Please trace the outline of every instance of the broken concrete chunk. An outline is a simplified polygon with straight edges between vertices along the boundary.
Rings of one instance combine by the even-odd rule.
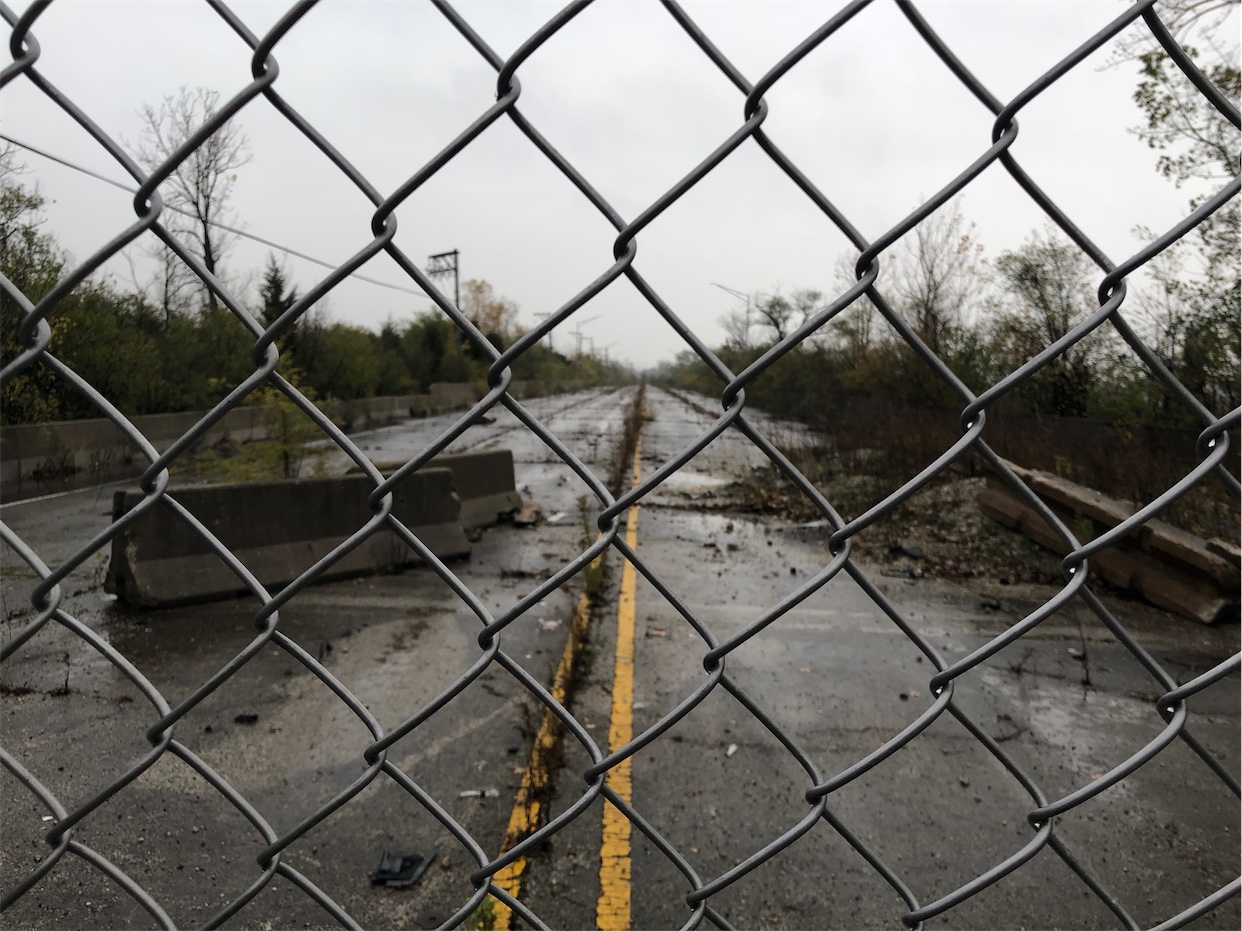
[[[1209,624],[1229,613],[1238,604],[1241,549],[1226,541],[1207,541],[1157,520],[1149,520],[1089,559],[1091,572],[1117,586],[1133,590],[1157,606]],[[1111,530],[1136,513],[1132,506],[1049,473],[1030,470],[1006,463],[1083,544]],[[1064,556],[1069,550],[1061,535],[995,473],[978,499],[981,512],[1006,527],[1018,531],[1056,553]]]
[[[538,503],[528,499],[523,499],[521,505],[513,516],[513,524],[518,527],[532,527],[538,524],[542,515],[542,508]]]
[[[379,866],[370,878],[373,885],[382,885],[394,888],[403,888],[411,885],[420,878],[436,854],[434,850],[425,856],[417,853],[405,854],[393,854],[386,850],[382,854]]]

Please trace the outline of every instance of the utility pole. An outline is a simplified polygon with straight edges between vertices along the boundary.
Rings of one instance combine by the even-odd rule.
[[[553,342],[553,331],[550,329],[547,334],[547,343],[549,351],[554,351]],[[534,314],[536,320],[543,320],[550,316],[550,313]]]
[[[426,272],[433,280],[442,277],[452,276],[454,285],[454,306],[460,309],[459,249],[447,252],[429,256]]]
[[[429,256],[426,272],[430,278],[436,279],[452,275],[454,286],[454,306],[460,313],[461,309],[460,295],[459,250],[455,250]],[[456,351],[460,353],[462,342],[462,329],[458,327],[455,334],[454,345]]]
[[[712,285],[745,301],[745,309],[744,324],[745,330],[743,340],[743,350],[749,350],[749,334],[751,326],[751,295],[714,282],[708,282]]]

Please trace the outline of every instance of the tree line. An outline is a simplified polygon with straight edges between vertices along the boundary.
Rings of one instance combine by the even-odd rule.
[[[168,241],[147,236],[142,239],[147,277],[141,281],[131,254],[129,287],[120,286],[114,277],[93,276],[64,296],[50,311],[51,341],[47,349],[127,415],[207,409],[252,373],[253,337]],[[492,360],[436,308],[402,322],[388,321],[377,331],[333,320],[322,301],[280,337],[280,372],[314,399],[345,399],[426,392],[430,383],[482,381]],[[245,293],[244,277],[229,274],[223,262],[236,237],[228,204],[236,173],[249,159],[248,140],[234,123],[226,123],[175,170],[165,182],[162,222],[177,245],[211,277],[227,282],[234,293]],[[43,194],[22,178],[25,171],[13,146],[0,150],[0,274],[35,304],[69,271],[72,262],[45,226]],[[0,388],[0,423],[13,424],[100,416],[95,404],[47,367],[36,362]],[[218,95],[210,90],[183,88],[160,105],[140,110],[145,130],[134,156],[152,171],[218,109]],[[588,356],[571,358],[536,343],[513,362],[513,375],[519,379],[616,381],[633,377],[623,366]],[[482,280],[464,281],[460,309],[497,349],[507,348],[526,331],[517,323],[517,306]],[[274,322],[299,299],[285,269],[271,252],[248,310],[266,326]],[[19,339],[22,308],[0,290],[0,364],[7,365],[25,349]]]
[[[184,308],[168,309],[139,289],[124,289],[100,277],[84,282],[62,299],[52,311],[49,352],[92,385],[124,413],[132,415],[206,409],[252,373],[253,338],[225,306],[189,297]],[[323,308],[306,313],[279,341],[281,372],[316,400],[345,399],[426,392],[431,383],[482,381],[492,360],[438,310],[421,312],[403,323],[390,320],[377,331],[327,319]],[[53,237],[40,229],[42,196],[0,170],[0,273],[35,303],[64,275],[69,262]],[[14,424],[101,416],[90,400],[42,364],[34,364],[3,386],[0,402],[3,423]],[[520,356],[512,366],[515,378],[563,381],[574,379],[613,381],[630,377],[622,366],[591,357],[570,358],[537,343]],[[524,333],[516,321],[516,304],[496,295],[486,281],[465,281],[461,309],[502,351]],[[276,258],[270,254],[251,311],[258,320],[270,325],[299,297]],[[23,315],[17,304],[0,293],[0,327],[3,365],[19,355],[18,327]]]
[[[1072,331],[1100,308],[1095,286],[1104,274],[1054,226],[1032,231],[1022,245],[989,259],[958,203],[950,203],[918,226],[881,258],[877,289],[905,326],[977,396]],[[1147,283],[1131,283],[1120,313],[1164,368],[1209,410],[1220,416],[1238,407],[1240,318],[1239,205],[1236,197],[1146,266]],[[917,408],[962,408],[961,399],[865,295],[785,355],[747,388],[748,399],[771,411],[824,425],[849,403]],[[1173,394],[1111,324],[1106,323],[1062,350],[1051,362],[998,400],[992,409],[1027,415],[1094,418],[1122,425],[1202,426],[1184,402]],[[1159,174],[1179,186],[1197,179],[1220,185],[1239,176],[1239,130],[1182,75],[1161,47],[1134,38],[1119,45],[1118,61],[1138,61],[1140,78],[1134,97],[1143,119],[1133,132],[1158,153]],[[733,372],[742,371],[827,305],[818,289],[756,295],[720,320],[727,337],[717,355]],[[716,395],[722,383],[699,358],[688,352],[654,373],[657,380]],[[1223,50],[1214,37],[1216,22],[1204,32],[1216,58],[1202,67],[1208,77],[1236,107],[1240,90],[1236,46]],[[852,257],[837,264],[834,294],[844,293],[856,280]],[[1168,4],[1181,28],[1195,26],[1196,5],[1187,0]],[[1152,230],[1138,229],[1135,238],[1144,243],[1156,238]],[[1187,205],[1193,211],[1207,200],[1201,195]]]
[[[877,287],[900,319],[976,396],[1062,338],[1099,309],[1095,286],[1101,275],[1078,248],[1050,229],[1032,232],[1024,244],[988,260],[956,205],[918,226],[903,252],[884,259]],[[747,388],[748,398],[767,410],[813,423],[829,423],[843,404],[862,401],[908,408],[961,408],[961,398],[882,315],[865,295],[782,357]],[[1152,269],[1153,285],[1122,306],[1161,363],[1208,409],[1222,415],[1239,405],[1238,263],[1227,251],[1202,248],[1217,232],[1205,229],[1194,248],[1208,272],[1191,282],[1166,259]],[[1196,425],[1193,415],[1107,323],[1068,347],[996,403],[992,409],[1038,416],[1086,417],[1121,424]],[[730,371],[741,372],[828,305],[822,292],[803,289],[784,296],[780,292],[752,297],[748,309],[728,313],[721,324],[730,335],[716,353]],[[655,371],[653,379],[711,395],[720,393],[721,381],[691,352]],[[854,284],[852,264],[842,263],[838,294]],[[1236,223],[1236,204],[1233,213],[1216,221]]]

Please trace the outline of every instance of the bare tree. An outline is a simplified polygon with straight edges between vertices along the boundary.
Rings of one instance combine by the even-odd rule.
[[[800,326],[805,323],[823,308],[823,293],[814,289],[800,289],[793,292],[790,299],[798,319],[797,325]]]
[[[725,347],[733,351],[745,351],[749,346],[749,334],[750,324],[749,306],[730,310],[718,317],[717,322],[726,335]]]
[[[128,265],[130,281],[135,291],[140,294],[148,304],[161,312],[166,327],[173,317],[191,314],[194,293],[197,289],[198,283],[190,268],[167,246],[160,242],[140,250],[156,263],[156,269],[147,281],[142,281],[131,249],[124,250],[123,255]]]
[[[758,317],[757,324],[772,330],[773,342],[779,342],[808,320],[821,309],[823,302],[823,293],[813,289],[800,289],[793,292],[788,298],[781,294],[779,287],[773,294],[766,296],[756,294],[751,300]],[[721,325],[725,327],[725,318],[721,317]]]
[[[832,337],[844,354],[845,358],[852,367],[857,368],[864,364],[875,342],[875,323],[880,314],[868,296],[864,293],[848,308],[836,316],[830,325]],[[857,280],[854,268],[858,255],[855,251],[852,255],[839,257],[834,267],[834,277],[838,287],[838,293],[842,293],[853,287]]]
[[[755,296],[755,306],[758,316],[758,325],[770,328],[774,337],[774,342],[779,342],[785,338],[792,328],[794,314],[796,309],[793,303],[778,292],[767,297]]]
[[[168,220],[168,227],[188,239],[192,250],[202,261],[208,272],[215,276],[223,256],[234,238],[218,226],[227,219],[227,205],[238,169],[250,162],[249,141],[238,125],[229,120],[179,163],[164,185],[167,205],[179,211],[178,220]],[[217,112],[220,95],[214,90],[182,86],[177,94],[165,97],[158,109],[146,104],[139,112],[144,125],[143,141],[136,155],[147,169],[152,171],[167,161],[179,147]],[[209,289],[205,289],[208,307],[216,309],[216,297]]]
[[[1156,289],[1144,297],[1149,336],[1163,361],[1192,393],[1214,410],[1229,410],[1238,404],[1240,358],[1239,337],[1242,277],[1237,256],[1242,213],[1235,198],[1198,225],[1194,233],[1147,267]],[[1133,97],[1144,120],[1131,131],[1158,153],[1157,171],[1178,186],[1198,180],[1214,185],[1239,176],[1238,154],[1242,133],[1182,72],[1144,27],[1119,41],[1111,64],[1137,60],[1141,76]],[[1242,94],[1236,26],[1222,29],[1239,5],[1238,0],[1165,0],[1158,8],[1161,18],[1215,88],[1237,107]],[[1201,206],[1209,195],[1201,192],[1189,201],[1192,209]],[[1135,231],[1144,242],[1155,238],[1150,230]]]
[[[1150,260],[1145,269],[1151,281],[1151,285],[1137,289],[1132,303],[1143,331],[1146,342],[1167,369],[1178,374],[1188,318],[1194,313],[1190,298],[1191,288],[1185,280],[1182,251],[1185,243],[1176,243],[1164,252]],[[1149,229],[1141,228],[1135,231],[1140,237],[1155,238]]]
[[[937,211],[917,226],[904,240],[892,276],[891,293],[896,297],[896,308],[931,350],[941,357],[952,355],[966,319],[968,308],[981,287],[982,246],[974,238],[974,224],[966,224],[957,203]]]
[[[1064,336],[1097,307],[1091,279],[1094,268],[1085,254],[1050,225],[1042,235],[1036,231],[1018,250],[1003,252],[996,261],[997,282],[1001,288],[994,314],[992,353],[1007,369],[1016,368]],[[1038,413],[1083,417],[1098,355],[1103,344],[1098,340],[1082,339],[1064,348],[1045,368],[1033,375],[1026,390]]]
[[[1183,46],[1206,35],[1210,38],[1228,18],[1234,8],[1239,7],[1239,0],[1163,0],[1157,9],[1158,14],[1168,30]],[[1128,32],[1122,34],[1116,42],[1112,54],[1104,67],[1109,68],[1140,59],[1159,48],[1158,44],[1151,32],[1142,20],[1137,20]]]

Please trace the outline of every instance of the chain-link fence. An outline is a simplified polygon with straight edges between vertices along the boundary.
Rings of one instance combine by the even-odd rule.
[[[627,221],[521,112],[518,72],[525,62],[589,5],[572,2],[505,59],[495,52],[451,4],[436,2],[438,11],[496,72],[496,102],[394,192],[379,191],[279,93],[279,44],[314,4],[296,3],[265,36],[255,35],[222,1],[209,0],[213,12],[252,50],[251,81],[151,173],[39,71],[38,23],[49,3],[35,2],[19,17],[1,3],[14,61],[0,73],[0,86],[29,81],[86,131],[137,184],[134,224],[71,269],[36,303],[2,278],[3,294],[24,312],[18,335],[23,351],[2,370],[5,381],[40,366],[80,391],[128,436],[150,463],[139,482],[146,499],[54,567],[5,524],[2,539],[42,580],[33,593],[31,615],[0,650],[6,661],[54,625],[69,631],[134,684],[155,714],[145,735],[151,750],[71,811],[45,786],[44,759],[26,759],[16,746],[0,750],[0,761],[50,815],[46,855],[3,897],[5,907],[38,891],[55,871],[98,870],[132,897],[163,927],[174,921],[136,877],[79,839],[80,830],[158,761],[174,757],[198,773],[251,824],[265,846],[255,864],[233,866],[253,879],[243,893],[222,906],[208,926],[245,919],[247,905],[282,877],[345,926],[357,926],[348,913],[287,860],[286,850],[379,780],[400,786],[448,830],[475,861],[474,888],[442,926],[461,924],[490,894],[535,928],[544,926],[539,917],[494,880],[499,873],[606,798],[686,878],[686,927],[729,924],[713,906],[713,896],[793,844],[820,821],[828,823],[906,903],[905,924],[916,927],[974,896],[1047,849],[1061,859],[1124,927],[1138,927],[1128,910],[1057,833],[1058,819],[1119,783],[1179,740],[1237,797],[1236,776],[1196,738],[1188,723],[1194,695],[1239,670],[1239,654],[1182,684],[1147,652],[1091,589],[1091,560],[1214,474],[1236,498],[1240,484],[1224,466],[1241,412],[1214,413],[1178,382],[1126,318],[1127,279],[1226,205],[1240,192],[1236,176],[1185,218],[1121,262],[1113,262],[1019,164],[1012,151],[1022,108],[1122,32],[1141,24],[1216,111],[1238,126],[1238,110],[1200,71],[1161,21],[1152,0],[1136,3],[1008,102],[993,95],[909,2],[899,10],[943,64],[996,119],[976,161],[886,233],[870,241],[765,133],[766,95],[794,65],[835,36],[868,3],[851,2],[754,81],[741,73],[679,4],[665,2],[667,13],[742,96],[742,121],[704,161],[638,215]],[[885,298],[882,253],[997,162],[1099,269],[1098,311],[980,394],[970,391]],[[640,273],[634,262],[640,233],[750,139],[857,248],[856,282],[739,374],[729,370]],[[593,282],[501,353],[394,242],[396,209],[495,122],[508,120],[616,230],[612,261]],[[324,278],[267,328],[164,224],[160,188],[183,161],[234,116],[269,106],[324,154],[374,207],[370,243]],[[990,449],[984,438],[988,409],[1099,327],[1112,327],[1170,395],[1202,424],[1196,468],[1125,521],[1085,545]],[[847,522],[746,414],[745,389],[775,363],[865,297],[935,376],[961,399],[961,438],[884,500]],[[491,361],[487,395],[395,473],[384,477],[364,452],[278,371],[278,342],[319,299],[381,251],[394,260]],[[627,492],[615,497],[587,465],[507,391],[513,363],[620,277],[627,279],[720,380],[722,412],[711,428]],[[969,655],[947,659],[851,559],[851,542],[971,451],[984,459],[1065,543],[1064,586],[1042,606]],[[161,454],[104,395],[49,352],[58,301],[140,236],[159,237],[253,336],[252,373]],[[832,526],[830,562],[785,600],[728,639],[720,640],[625,539],[624,515],[726,430],[746,436],[817,508]],[[509,410],[590,488],[601,509],[597,540],[503,613],[494,613],[394,515],[391,490],[499,405]],[[370,514],[349,537],[294,582],[273,594],[169,492],[169,471],[220,418],[265,384],[279,389],[374,482]],[[932,664],[929,706],[901,731],[842,772],[828,773],[729,675],[728,658],[733,651],[838,575],[850,576]],[[1070,603],[1088,607],[1151,677],[1160,734],[1127,759],[1061,798],[1052,798],[955,698],[955,682]],[[653,725],[610,754],[503,645],[504,631],[610,550],[632,563],[703,641],[704,683]],[[365,703],[281,626],[280,609],[350,551],[385,529],[396,533],[455,593],[479,622],[477,659],[443,693],[386,733]],[[151,508],[169,508],[194,529],[261,602],[252,641],[182,698],[168,699],[107,637],[64,611],[62,582]],[[740,701],[807,774],[804,819],[718,876],[703,877],[642,813],[605,782],[606,774],[648,746],[721,688]],[[946,715],[956,719],[1000,764],[1030,798],[1029,842],[959,888],[929,902],[833,809],[833,794],[876,768]],[[583,774],[587,790],[550,821],[496,857],[488,853],[496,839],[474,836],[394,762],[388,751],[484,675],[502,669],[554,714],[593,761]],[[274,831],[265,814],[178,737],[178,723],[263,651],[280,649],[324,683],[370,732],[362,776],[287,832]],[[1167,919],[1160,927],[1188,925],[1240,891],[1238,878]]]

